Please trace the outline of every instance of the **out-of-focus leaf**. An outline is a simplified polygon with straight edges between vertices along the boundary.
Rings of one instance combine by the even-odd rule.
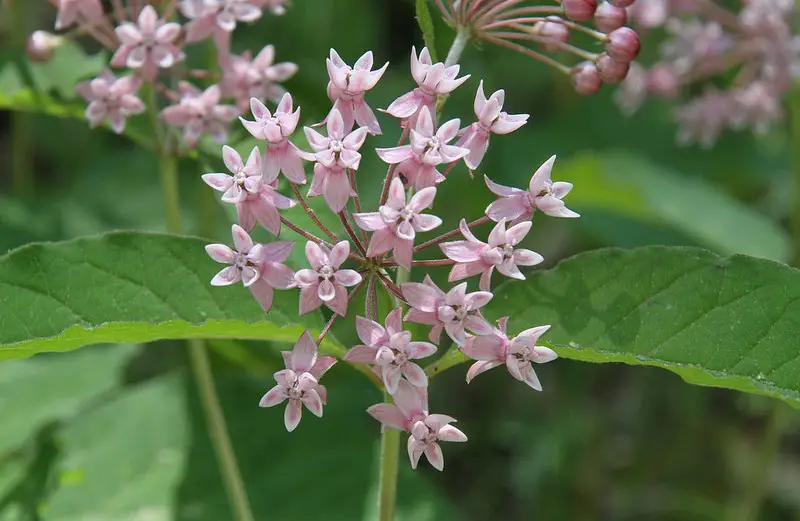
[[[688,382],[772,396],[800,407],[800,359],[797,342],[800,337],[800,271],[775,262],[738,255],[725,257],[697,248],[648,247],[632,250],[599,250],[576,256],[547,271],[534,272],[524,283],[510,283],[499,288],[492,303],[494,313],[511,316],[510,332],[550,323],[553,327],[543,339],[563,357],[592,362],[620,362],[661,367],[677,373]]]
[[[209,259],[203,248],[208,241],[187,237],[127,232],[49,244],[35,244],[13,251],[0,259],[0,359],[24,357],[43,351],[67,351],[84,345],[105,342],[145,342],[159,339],[200,337],[254,339],[295,342],[305,328],[320,328],[324,325],[319,314],[312,313],[298,319],[297,291],[276,291],[273,308],[269,314],[264,313],[246,289],[241,287],[213,288],[207,283],[222,266]],[[326,338],[322,348],[341,354],[345,348]]]
[[[32,78],[35,83],[34,88],[43,93],[54,92],[64,99],[76,98],[75,87],[80,81],[97,76],[103,68],[107,66],[108,58],[103,51],[93,55],[89,55],[74,41],[66,41],[54,50],[52,59],[43,63],[29,63]]]
[[[553,178],[567,180],[575,185],[567,200],[569,206],[591,216],[592,210],[597,209],[655,224],[665,225],[689,237],[698,244],[724,254],[740,253],[785,262],[790,254],[790,242],[788,236],[772,221],[699,178],[685,176],[651,162],[640,156],[627,153],[610,152],[605,154],[582,154],[570,160],[557,162]]]
[[[183,475],[187,448],[189,444],[187,414],[185,410],[181,375],[168,375],[140,384],[69,424],[62,432],[62,458],[59,465],[58,487],[42,509],[42,520],[76,521],[90,519],[146,519],[156,521],[173,519],[174,488]]]
[[[435,31],[428,4],[428,0],[416,0],[416,16],[417,22],[422,32],[425,45],[428,49],[433,63],[438,62],[435,46]]]

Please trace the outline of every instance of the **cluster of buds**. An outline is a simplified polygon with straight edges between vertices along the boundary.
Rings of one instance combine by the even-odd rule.
[[[596,0],[560,0],[551,5],[529,5],[533,2],[523,0],[435,0],[448,24],[476,40],[512,49],[542,62],[570,76],[577,92],[588,95],[596,93],[603,84],[618,84],[624,80],[640,49],[640,41],[636,32],[626,25],[628,20],[628,11],[634,4],[635,0]],[[568,42],[579,34],[603,45],[603,52],[598,53]],[[579,63],[562,63],[559,59],[571,56]]]
[[[235,205],[239,222],[232,227],[235,250],[219,243],[206,246],[209,256],[227,266],[212,279],[211,285],[229,285],[241,281],[268,313],[276,290],[300,289],[299,315],[326,306],[333,314],[316,339],[304,331],[293,350],[284,352],[285,369],[274,374],[277,383],[259,402],[263,408],[286,402],[285,426],[290,432],[298,426],[304,405],[313,415],[321,416],[329,394],[319,380],[337,359],[319,354],[320,345],[339,317],[345,316],[355,296],[364,295],[364,315],[354,321],[361,342],[342,356],[345,362],[363,365],[366,373],[392,397],[391,403],[376,404],[366,411],[386,428],[406,431],[412,468],[423,454],[437,470],[444,467],[440,441],[465,442],[467,435],[452,425],[454,418],[428,412],[428,375],[420,363],[448,344],[474,361],[466,380],[504,364],[512,377],[539,391],[541,386],[532,365],[556,359],[555,352],[536,343],[549,326],[540,326],[509,336],[506,317],[492,325],[481,312],[492,299],[492,276],[496,272],[509,279],[526,279],[520,268],[537,265],[543,260],[539,254],[520,247],[536,211],[555,217],[579,217],[562,202],[573,185],[551,180],[554,156],[538,168],[525,189],[504,186],[485,178],[486,185],[497,197],[477,220],[461,220],[459,228],[420,243],[417,237],[441,226],[443,221],[431,212],[440,186],[462,160],[471,171],[480,166],[492,134],[508,134],[526,123],[528,116],[503,112],[504,93],[501,89],[486,97],[482,81],[478,87],[474,105],[476,121],[462,127],[459,119],[440,122],[436,104],[469,78],[459,75],[459,66],[432,62],[428,49],[411,50],[411,73],[417,86],[381,111],[397,118],[402,134],[396,147],[374,149],[388,167],[376,211],[364,211],[356,180],[367,138],[381,133],[380,122],[364,97],[380,80],[387,65],[373,70],[373,54],[367,51],[351,67],[332,49],[326,63],[330,79],[327,89],[333,105],[323,122],[303,129],[311,150],[302,150],[291,141],[301,115],[287,92],[272,111],[257,97],[250,100],[252,119],[241,118],[245,129],[264,146],[256,146],[245,161],[234,148],[223,147],[223,160],[229,172],[204,174],[203,181],[222,194],[222,201]],[[249,234],[258,223],[277,238],[285,226],[304,238],[308,266],[295,272],[285,264],[293,244],[285,240],[255,245]],[[450,267],[449,281],[454,282],[480,275],[478,291],[468,291],[468,281],[443,290],[425,273],[422,282],[397,282],[392,272],[425,270],[437,266]],[[347,237],[339,237],[319,220],[306,198],[319,196],[338,217]],[[299,203],[322,233],[320,238],[279,213]],[[417,323],[431,327],[427,340],[414,340],[403,323]],[[378,291],[385,291],[396,301],[396,308],[380,317]],[[444,258],[416,260],[417,254],[437,246]],[[304,161],[313,162],[313,176],[305,196],[300,188],[307,183]],[[494,225],[484,242],[473,230],[494,221]],[[278,193],[282,174],[293,198]]]
[[[676,109],[674,115],[680,126],[678,140],[682,143],[698,142],[706,147],[712,145],[723,130],[748,128],[762,133],[783,116],[782,101],[800,72],[800,39],[792,31],[796,16],[795,0],[741,0],[738,12],[712,0],[695,1],[681,0],[639,0],[630,10],[631,19],[644,30],[664,26],[668,35],[661,47],[660,60],[648,69],[638,65],[633,67],[618,93],[617,102],[626,113],[633,113],[649,95],[665,98],[678,98],[684,90],[698,94],[683,99],[684,104]]]
[[[229,125],[248,109],[251,96],[278,101],[285,92],[280,83],[292,77],[298,69],[294,63],[275,63],[275,48],[269,44],[254,57],[250,53],[230,54],[231,35],[239,23],[257,21],[266,9],[275,15],[284,13],[285,0],[166,0],[151,3],[135,0],[111,0],[108,13],[100,0],[50,0],[59,9],[55,25],[57,30],[70,30],[60,36],[37,30],[29,37],[27,47],[31,59],[46,60],[52,56],[53,50],[69,38],[88,35],[113,53],[110,63],[111,68],[127,70],[126,74],[117,77],[109,68],[96,77],[77,86],[77,92],[88,104],[85,114],[92,127],[107,123],[117,133],[123,132],[128,118],[146,111],[148,107],[139,95],[142,85],[149,85],[153,96],[147,99],[151,111],[160,113],[161,120],[170,128],[182,129],[183,143],[192,148],[203,135],[209,135],[219,142],[225,142]],[[186,68],[184,48],[207,39],[214,40],[220,73]],[[184,15],[181,23],[177,21],[177,13]],[[205,83],[201,86],[193,84],[199,80]]]

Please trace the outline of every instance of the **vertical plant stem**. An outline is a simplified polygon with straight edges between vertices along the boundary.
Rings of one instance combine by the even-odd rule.
[[[243,480],[238,465],[213,379],[213,375],[205,342],[200,339],[189,339],[188,343],[190,364],[196,383],[205,415],[212,443],[218,462],[226,491],[231,502],[235,521],[254,521]],[[170,233],[181,233],[180,204],[177,170],[177,159],[169,152],[167,144],[161,141],[158,148],[162,183],[167,217],[167,228]],[[153,124],[159,124],[156,118]]]
[[[456,64],[459,60],[471,36],[471,29],[466,26],[459,26],[454,40],[449,50],[445,60],[445,66],[449,67]]]
[[[31,146],[32,126],[33,121],[32,115],[22,111],[12,111],[11,116],[11,178],[13,191],[16,196],[30,196],[33,190],[34,182],[32,163],[33,150]],[[10,20],[9,27],[11,42],[16,48],[18,56],[17,64],[21,78],[26,76],[24,60],[30,10],[34,3],[29,0],[12,0],[10,7]]]
[[[379,478],[378,515],[379,521],[394,521],[396,503],[400,440],[400,431],[393,429],[384,429],[381,435],[380,470]],[[392,403],[392,397],[388,392],[384,392],[384,403]]]
[[[792,140],[791,138],[792,148],[792,191],[790,221],[793,248],[792,265],[796,267],[800,267],[800,147],[800,113],[800,83],[794,85],[790,95]]]
[[[196,380],[202,405],[205,412],[208,428],[220,467],[227,493],[232,503],[236,521],[254,521],[243,480],[237,462],[214,383],[207,349],[204,341],[199,339],[192,339],[188,341],[192,370]]]

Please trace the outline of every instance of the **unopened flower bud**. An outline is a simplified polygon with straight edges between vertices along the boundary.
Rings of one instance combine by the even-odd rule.
[[[613,84],[619,83],[625,79],[630,68],[630,62],[623,62],[615,60],[608,55],[604,53],[597,60],[596,64],[601,78],[604,83]]]
[[[586,22],[591,21],[597,8],[597,0],[562,0],[561,5],[566,16],[572,20],[579,22]]]
[[[617,61],[629,63],[634,60],[640,51],[641,45],[638,35],[634,30],[628,27],[621,27],[608,34],[608,41],[605,47],[606,51],[610,57]]]
[[[534,33],[540,36],[556,42],[565,43],[569,37],[569,30],[559,17],[555,16],[549,16],[546,21],[537,22],[533,27]],[[542,42],[542,44],[547,51],[553,52],[559,49],[558,45]]]
[[[36,30],[28,38],[26,42],[26,49],[28,57],[33,61],[38,62],[44,62],[49,61],[52,57],[54,50],[63,43],[64,38],[41,30]]]
[[[662,64],[654,66],[647,74],[647,87],[649,91],[659,96],[670,98],[677,97],[679,86],[679,81],[677,75],[671,66]]]
[[[608,0],[610,4],[611,4],[616,7],[625,8],[632,6],[635,2],[637,0]]]
[[[594,15],[595,25],[599,30],[608,33],[624,26],[627,21],[627,10],[623,7],[618,7],[607,1],[599,5]]]
[[[571,75],[573,85],[577,92],[584,95],[592,95],[598,92],[602,84],[601,77],[597,67],[591,62],[587,61],[579,64],[573,68]]]

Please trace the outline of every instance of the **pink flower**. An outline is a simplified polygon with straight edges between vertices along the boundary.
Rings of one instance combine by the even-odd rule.
[[[260,399],[259,407],[271,407],[288,400],[284,416],[284,420],[287,431],[292,432],[298,425],[301,419],[303,405],[317,417],[323,417],[323,405],[327,400],[320,396],[320,390],[324,389],[318,382],[321,377],[336,361],[333,357],[323,356],[318,356],[317,344],[307,330],[303,332],[292,352],[283,353],[286,369],[276,372],[274,376],[277,384]]]
[[[466,340],[466,329],[478,332],[486,330],[488,324],[484,318],[475,312],[487,304],[493,297],[492,293],[485,291],[479,291],[467,294],[467,282],[461,283],[454,287],[446,294],[426,275],[423,283],[405,283],[400,286],[405,299],[411,307],[404,320],[433,326],[428,339],[438,344],[441,331],[444,328],[449,337],[459,346],[463,346]]]
[[[405,177],[405,184],[412,185],[419,190],[434,186],[446,178],[436,169],[436,165],[452,163],[462,158],[469,153],[468,149],[446,144],[456,136],[460,123],[459,119],[450,120],[435,131],[432,116],[427,106],[422,106],[414,129],[411,130],[410,140],[411,144],[392,148],[376,149],[377,154],[385,162],[391,164],[398,164],[397,171],[398,175]]]
[[[100,0],[58,0],[58,15],[56,20],[55,27],[58,30],[66,29],[74,24],[83,17],[87,22],[92,23],[103,17],[103,8]]]
[[[388,392],[393,395],[397,390],[402,376],[415,387],[427,387],[428,379],[423,369],[412,361],[428,357],[436,352],[436,346],[428,342],[411,342],[411,333],[402,329],[402,308],[397,308],[387,315],[386,329],[378,323],[360,316],[356,317],[356,326],[359,337],[365,345],[356,345],[345,354],[344,360],[377,366],[379,376],[381,377]]]
[[[246,111],[251,97],[278,103],[287,91],[279,83],[286,81],[295,75],[298,69],[296,64],[289,62],[274,63],[275,50],[273,45],[266,45],[253,60],[249,51],[239,55],[226,55],[222,63],[223,75],[221,85],[224,96],[236,99],[241,110]]]
[[[498,320],[498,327],[484,334],[468,338],[461,350],[465,355],[476,361],[468,370],[466,379],[468,383],[476,376],[493,368],[505,364],[512,377],[526,384],[535,390],[542,391],[542,386],[533,368],[532,363],[544,363],[549,362],[557,358],[557,354],[550,349],[536,344],[540,336],[549,329],[549,325],[536,327],[524,331],[512,339],[508,338],[506,331],[508,316]]]
[[[313,155],[305,152],[304,158],[310,161],[316,161],[327,168],[336,168],[357,170],[362,156],[358,151],[363,144],[368,133],[368,127],[361,127],[351,132],[345,125],[341,114],[334,106],[327,118],[327,125],[328,137],[323,136],[311,127],[304,127],[304,131],[310,145],[314,151]]]
[[[265,182],[262,177],[261,158],[258,147],[254,147],[251,152],[245,165],[240,156],[232,147],[223,146],[223,159],[232,176],[224,173],[213,173],[205,174],[201,177],[207,184],[216,190],[223,192],[222,201],[236,205],[239,224],[248,232],[253,229],[256,221],[260,223],[275,236],[279,236],[281,222],[278,209],[290,209],[297,203],[277,192],[277,178]]]
[[[126,66],[132,69],[139,69],[145,79],[152,81],[158,73],[158,68],[170,68],[177,62],[185,58],[184,53],[172,43],[180,36],[181,26],[176,23],[168,23],[158,18],[156,10],[150,5],[146,5],[141,11],[136,24],[126,22],[116,28],[116,33],[122,44],[111,59],[112,66],[119,67]]]
[[[178,87],[182,95],[178,104],[169,106],[162,110],[161,117],[167,124],[184,128],[183,138],[190,147],[194,147],[201,136],[208,133],[218,142],[226,142],[229,124],[238,116],[238,108],[232,105],[220,105],[221,93],[219,85],[213,85],[202,91],[187,82],[181,82]]]
[[[206,246],[206,250],[210,257],[217,262],[231,265],[218,272],[211,281],[211,285],[218,286],[230,285],[240,281],[248,288],[264,310],[268,312],[272,304],[273,296],[273,288],[287,289],[295,286],[294,273],[283,263],[291,252],[293,242],[277,242],[266,244],[254,244],[248,233],[241,227],[235,224],[231,228],[236,251],[223,244],[211,244]]]
[[[525,280],[525,276],[518,270],[518,265],[532,266],[543,262],[543,257],[537,253],[526,249],[516,249],[515,247],[528,233],[532,225],[531,221],[524,221],[513,226],[506,230],[505,220],[501,220],[494,228],[488,238],[488,244],[478,240],[472,233],[464,219],[459,223],[459,229],[466,240],[447,242],[440,245],[441,249],[447,257],[457,262],[451,270],[448,281],[460,280],[481,273],[480,290],[490,291],[491,276],[495,268],[505,276],[520,280]]]
[[[466,165],[472,170],[476,170],[488,149],[490,134],[508,134],[518,129],[528,121],[529,114],[510,115],[502,110],[504,99],[504,90],[495,91],[487,100],[484,93],[482,79],[476,94],[474,105],[474,111],[479,120],[459,132],[460,136],[457,146],[469,149],[469,153],[465,158]]]
[[[360,283],[363,277],[357,272],[350,269],[338,269],[348,257],[351,248],[347,241],[338,242],[331,250],[324,246],[320,246],[310,240],[306,244],[305,252],[312,269],[301,269],[295,275],[295,279],[301,288],[299,312],[302,315],[318,308],[323,304],[339,315],[345,316],[347,312],[348,298],[346,287],[351,287]]]
[[[353,68],[346,64],[334,49],[330,49],[330,57],[325,60],[330,80],[327,89],[330,100],[334,102],[333,109],[340,113],[346,130],[351,130],[356,122],[359,126],[367,127],[372,134],[381,134],[380,126],[374,113],[364,99],[365,92],[372,89],[382,77],[388,66],[388,62],[378,70],[372,71],[373,61],[373,55],[371,51],[364,53],[355,63]]]
[[[109,121],[113,130],[118,134],[124,131],[127,117],[144,112],[145,106],[136,94],[141,84],[141,80],[134,76],[124,76],[117,79],[109,70],[104,70],[97,78],[77,85],[76,90],[89,104],[85,112],[86,117],[93,128],[97,126],[105,120]]]
[[[467,75],[460,78],[456,78],[460,68],[458,64],[447,67],[441,62],[432,65],[430,54],[427,48],[423,48],[417,58],[416,49],[412,46],[411,61],[411,73],[418,86],[414,90],[399,97],[388,106],[386,112],[395,117],[402,119],[407,123],[413,124],[422,107],[427,107],[431,114],[435,114],[435,104],[436,96],[448,95],[471,76]]]
[[[424,232],[429,231],[437,227],[442,223],[441,219],[433,215],[421,214],[423,210],[432,206],[436,193],[436,188],[432,187],[423,189],[413,195],[407,205],[403,182],[398,178],[394,178],[391,183],[387,203],[379,208],[379,212],[352,214],[356,223],[361,229],[373,232],[368,248],[367,256],[372,257],[394,250],[394,257],[398,265],[410,270],[412,263],[413,244],[416,232]]]
[[[304,159],[317,162],[314,169],[314,176],[308,195],[312,197],[323,195],[328,205],[334,213],[338,213],[345,209],[349,197],[354,194],[346,169],[357,170],[360,164],[361,155],[358,151],[363,144],[368,132],[367,127],[360,127],[352,132],[348,131],[338,110],[333,108],[327,118],[328,138],[309,127],[304,128],[305,134],[314,153],[300,152]]]
[[[263,13],[260,5],[264,0],[183,0],[179,5],[182,14],[191,20],[186,27],[186,39],[188,43],[198,42],[213,35],[215,41],[223,50],[228,51],[230,35],[236,28],[238,22],[253,22],[259,19]]]
[[[263,173],[265,181],[270,182],[277,178],[279,172],[283,172],[284,176],[290,181],[297,184],[304,184],[306,180],[305,173],[301,158],[300,151],[288,138],[295,130],[300,116],[300,108],[293,112],[293,104],[291,95],[287,92],[281,99],[273,115],[261,101],[255,98],[250,98],[250,107],[255,121],[250,121],[240,118],[241,122],[251,135],[257,139],[267,141],[263,162]]]
[[[383,428],[402,430],[411,433],[407,443],[409,458],[413,469],[415,469],[423,453],[433,467],[441,471],[444,467],[444,461],[442,452],[438,442],[442,441],[455,442],[467,442],[467,437],[463,432],[450,424],[456,422],[454,418],[440,414],[428,414],[427,393],[422,389],[414,387],[404,380],[399,382],[397,391],[393,396],[394,404],[383,403],[374,405],[367,409],[368,413],[381,423]]]
[[[508,187],[495,183],[485,176],[485,180],[489,190],[501,197],[486,208],[486,216],[497,222],[504,219],[515,223],[530,219],[537,208],[547,215],[555,217],[573,218],[580,217],[577,213],[568,209],[562,200],[570,191],[573,185],[567,182],[551,182],[551,172],[556,156],[552,156],[537,169],[530,181],[528,191],[512,187]]]

